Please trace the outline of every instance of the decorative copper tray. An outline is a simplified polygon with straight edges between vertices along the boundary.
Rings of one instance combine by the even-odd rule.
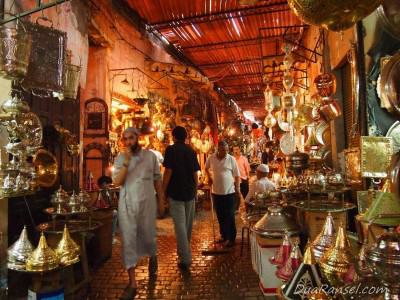
[[[383,178],[387,177],[387,171],[390,165],[392,153],[393,153],[392,138],[387,137],[361,136],[361,176],[364,177],[379,178]]]

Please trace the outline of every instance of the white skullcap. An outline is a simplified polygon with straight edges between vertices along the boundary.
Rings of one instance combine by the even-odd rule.
[[[131,133],[137,136],[137,138],[140,134],[140,131],[137,129],[133,127],[129,127],[127,128],[123,131],[123,135],[125,135],[127,133]]]
[[[260,164],[257,168],[256,170],[263,173],[269,173],[269,169],[268,165],[264,164]]]

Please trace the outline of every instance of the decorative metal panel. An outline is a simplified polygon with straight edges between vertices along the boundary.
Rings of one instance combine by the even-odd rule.
[[[32,35],[32,46],[29,65],[27,74],[23,82],[23,88],[34,91],[61,92],[63,91],[63,72],[66,49],[66,42],[67,38],[66,33],[58,30],[35,23],[25,23],[26,30]]]
[[[383,137],[365,136],[361,136],[361,173],[362,177],[383,178],[387,177],[388,169],[390,165],[391,159],[392,153],[393,155],[392,138],[390,137]]]

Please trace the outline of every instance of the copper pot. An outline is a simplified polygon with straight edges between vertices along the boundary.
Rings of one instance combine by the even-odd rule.
[[[318,93],[321,97],[331,97],[336,91],[336,77],[331,73],[324,73],[319,75],[315,78],[314,83],[317,89]]]
[[[341,115],[342,113],[342,111],[338,103],[334,100],[330,100],[323,103],[320,108],[320,113],[327,122],[329,122],[335,119]]]

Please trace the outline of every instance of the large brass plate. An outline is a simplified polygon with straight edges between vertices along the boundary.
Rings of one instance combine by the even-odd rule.
[[[384,137],[362,136],[361,139],[361,177],[383,178],[387,177],[388,169],[390,165],[391,157],[393,152],[392,141],[392,137]]]

